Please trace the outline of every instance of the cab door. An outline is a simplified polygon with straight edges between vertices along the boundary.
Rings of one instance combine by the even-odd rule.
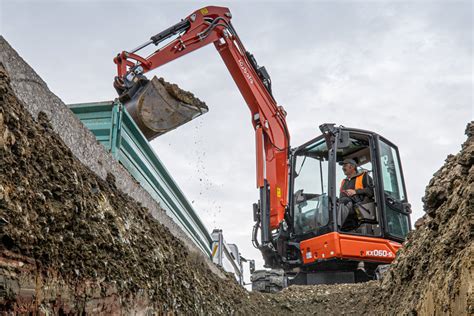
[[[378,135],[377,140],[377,146],[378,152],[377,156],[378,174],[379,182],[382,188],[379,191],[379,199],[382,203],[384,226],[384,233],[387,238],[397,241],[404,241],[406,236],[410,230],[411,225],[410,218],[411,208],[407,198],[404,180],[398,149],[394,144]]]

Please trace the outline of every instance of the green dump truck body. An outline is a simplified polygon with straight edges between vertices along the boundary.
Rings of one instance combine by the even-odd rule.
[[[202,251],[209,255],[210,251],[211,238],[209,233],[197,214],[152,148],[147,140],[126,110],[119,102],[108,101],[93,103],[73,104],[68,106],[88,129],[96,136],[97,140],[109,150],[115,159],[119,161],[141,185],[160,205],[166,212],[184,231]]]

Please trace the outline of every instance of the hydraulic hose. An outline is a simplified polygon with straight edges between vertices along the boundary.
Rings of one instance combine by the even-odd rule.
[[[258,218],[257,221],[253,227],[252,234],[252,243],[254,247],[258,249],[260,246],[259,242],[258,241],[258,236],[257,238],[258,231],[260,224],[260,218]]]

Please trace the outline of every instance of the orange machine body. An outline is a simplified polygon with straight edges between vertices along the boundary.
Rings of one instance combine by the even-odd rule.
[[[401,247],[401,244],[390,240],[379,238],[352,235],[333,232],[302,241],[301,240],[300,247],[303,264],[310,264],[331,259],[345,259],[361,261],[369,261],[389,263],[393,261],[397,252]]]

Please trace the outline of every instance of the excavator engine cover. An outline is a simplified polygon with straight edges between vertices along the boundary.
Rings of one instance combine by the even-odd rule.
[[[124,105],[142,132],[149,141],[192,120],[193,119],[207,112],[208,108],[205,103],[196,98],[192,93],[180,89],[177,85],[168,83],[161,78],[159,80],[156,76],[137,91],[131,100],[127,101]]]

